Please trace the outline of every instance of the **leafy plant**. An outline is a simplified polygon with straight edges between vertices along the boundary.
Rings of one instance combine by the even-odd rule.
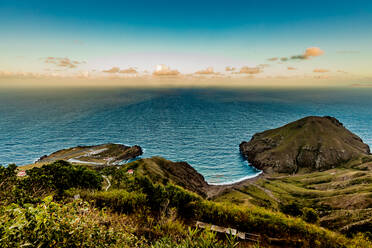
[[[319,220],[319,216],[316,210],[313,210],[315,209],[305,207],[305,208],[302,209],[302,214],[303,212],[302,218],[306,221],[310,223],[315,223]]]
[[[100,223],[105,217],[91,210],[86,203],[78,202],[62,205],[58,203],[52,202],[52,196],[43,199],[43,203],[33,206],[28,206],[22,207],[16,204],[14,204],[4,207],[0,210],[0,246],[5,248],[18,247],[78,247],[114,247],[119,241],[128,243],[131,241],[131,237],[119,232],[114,232],[111,228],[107,228]]]

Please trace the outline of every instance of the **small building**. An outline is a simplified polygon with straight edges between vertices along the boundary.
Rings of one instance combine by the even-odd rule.
[[[26,171],[22,170],[18,172],[17,175],[19,177],[23,177],[27,175]]]
[[[126,172],[131,175],[134,173],[133,169],[130,169]]]

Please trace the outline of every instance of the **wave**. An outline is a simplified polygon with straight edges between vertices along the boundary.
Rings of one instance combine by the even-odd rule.
[[[220,183],[209,183],[207,184],[217,186],[220,185],[229,185],[238,183],[243,181],[249,179],[259,176],[264,171],[259,171],[259,172],[253,175],[249,175],[239,179],[233,181],[229,181]]]

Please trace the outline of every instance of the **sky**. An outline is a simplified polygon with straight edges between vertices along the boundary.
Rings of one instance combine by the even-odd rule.
[[[280,84],[312,84],[316,82],[322,84],[353,83],[372,82],[372,0],[306,1],[290,0],[200,1],[191,0],[167,1],[163,0],[153,1],[117,1],[107,0],[103,1],[89,0],[84,1],[0,0],[0,83],[9,84],[14,81],[35,83],[42,82],[62,84],[74,83],[81,80],[98,82],[103,80],[114,81],[118,84],[132,83],[134,79],[139,80],[144,84],[157,84],[161,82],[199,82],[214,81],[224,85],[235,83],[241,85],[273,83]]]

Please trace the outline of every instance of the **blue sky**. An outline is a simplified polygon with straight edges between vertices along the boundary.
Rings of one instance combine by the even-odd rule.
[[[289,73],[297,75],[309,75],[319,68],[332,72],[344,71],[356,76],[370,77],[370,59],[372,55],[372,1],[341,1],[291,1],[256,0],[236,1],[163,1],[82,1],[0,0],[0,28],[1,32],[0,49],[2,55],[0,59],[0,71],[15,73],[23,72],[40,73],[48,73],[53,70],[57,73],[71,75],[78,72],[99,72],[115,67],[123,69],[133,67],[139,72],[154,70],[157,64],[164,64],[182,74],[192,73],[212,67],[214,72],[225,73],[224,68],[228,66],[239,68],[270,64],[270,68],[261,69],[262,75],[269,76],[282,76],[288,74],[287,68],[296,68]],[[276,63],[271,65],[267,59],[275,57],[281,58],[304,54],[306,48],[317,47],[324,51],[324,55],[301,62],[294,60],[286,61],[284,65]],[[59,61],[64,58],[80,63],[68,69]],[[54,57],[56,61],[45,62],[46,57]]]

